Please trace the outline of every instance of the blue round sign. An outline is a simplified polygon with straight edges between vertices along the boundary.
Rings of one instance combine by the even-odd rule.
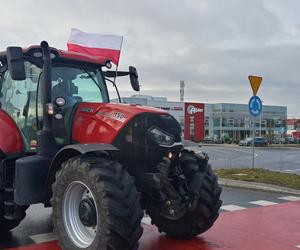
[[[262,110],[262,102],[258,96],[252,96],[249,101],[249,106],[248,104],[250,114],[253,116],[259,116]]]

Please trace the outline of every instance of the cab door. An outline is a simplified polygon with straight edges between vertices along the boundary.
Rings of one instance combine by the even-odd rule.
[[[25,62],[26,75],[26,79],[21,81],[12,80],[12,79],[8,70],[4,72],[2,81],[1,96],[0,100],[1,104],[1,108],[13,119],[20,131],[24,141],[26,151],[35,151],[37,142],[37,119],[38,121],[37,112],[38,108],[37,103],[37,92],[38,82],[41,73],[41,69],[34,65],[28,62]]]

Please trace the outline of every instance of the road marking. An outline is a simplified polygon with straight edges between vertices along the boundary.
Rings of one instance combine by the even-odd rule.
[[[53,233],[46,233],[44,234],[39,234],[30,236],[31,239],[36,243],[41,243],[57,240],[57,236]]]
[[[151,218],[149,217],[145,217],[142,219],[142,223],[149,225],[151,225]]]
[[[286,196],[282,197],[277,198],[279,199],[289,201],[299,201],[300,199],[300,197],[292,196]]]
[[[291,172],[299,172],[300,170],[300,169],[286,169],[288,170],[284,170],[282,171]]]
[[[264,200],[259,200],[257,201],[253,201],[249,203],[261,206],[267,206],[279,204],[275,202],[272,202]]]
[[[235,211],[247,209],[244,207],[243,207],[235,205],[225,205],[220,207],[222,208],[220,209],[227,211]]]

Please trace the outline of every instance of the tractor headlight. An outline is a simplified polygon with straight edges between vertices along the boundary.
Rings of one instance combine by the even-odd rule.
[[[170,145],[174,144],[174,140],[173,136],[172,136],[168,134],[164,131],[156,127],[153,127],[148,130],[148,133],[151,135],[152,139],[160,145],[165,146],[172,146]]]

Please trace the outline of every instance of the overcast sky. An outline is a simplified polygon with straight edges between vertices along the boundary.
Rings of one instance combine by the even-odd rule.
[[[170,100],[179,101],[179,80],[186,80],[185,101],[247,103],[252,93],[247,77],[251,74],[263,76],[263,81],[258,94],[266,105],[279,105],[288,106],[288,117],[300,117],[300,0],[173,0],[163,1],[97,0],[49,1],[37,0],[15,1],[11,0],[7,1],[1,0],[1,30],[0,49],[4,50],[8,45],[19,45],[24,46],[39,44],[41,40],[47,40],[51,46],[65,49],[72,26],[86,32],[124,35],[124,40],[119,68],[125,70],[128,65],[134,65],[138,68],[141,85],[141,94],[165,96]],[[134,94],[127,79],[118,82],[122,97]]]

